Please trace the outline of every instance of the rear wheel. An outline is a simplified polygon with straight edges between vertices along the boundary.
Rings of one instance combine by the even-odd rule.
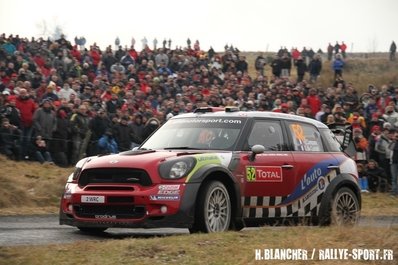
[[[190,229],[190,232],[197,232],[199,231],[208,233],[211,232],[221,232],[226,231],[229,229],[231,222],[231,212],[232,210],[230,197],[228,192],[224,184],[218,181],[212,181],[206,185],[204,189],[199,196],[197,204],[197,210],[196,214],[194,227]]]
[[[339,189],[334,197],[332,202],[331,217],[332,224],[339,225],[354,225],[359,221],[360,211],[358,199],[352,190],[346,187],[342,187],[344,188]]]
[[[108,229],[107,228],[95,227],[77,227],[81,232],[85,233],[94,234],[98,234],[103,232]]]

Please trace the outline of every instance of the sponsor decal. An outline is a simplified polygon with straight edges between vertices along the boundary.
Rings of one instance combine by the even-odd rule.
[[[197,157],[197,161],[199,162],[211,160],[218,160],[218,156],[216,155],[212,155],[210,156],[203,156]]]
[[[180,196],[178,195],[151,195],[150,198],[150,200],[155,201],[173,201],[180,200]]]
[[[95,215],[93,216],[97,219],[115,219],[117,218],[116,215]]]
[[[326,182],[324,177],[320,177],[318,180],[318,189],[320,190],[324,190],[326,185]]]
[[[283,181],[282,176],[282,168],[280,167],[262,166],[256,167],[252,167],[248,166],[250,167],[246,167],[246,178],[248,182],[281,182]]]
[[[159,185],[159,189],[158,194],[163,195],[179,195],[180,193],[180,185]]]
[[[308,173],[306,173],[301,181],[301,189],[304,190],[312,184],[321,176],[322,176],[322,172],[321,168],[316,168],[314,169]]]
[[[159,187],[159,190],[178,190],[180,189],[180,185],[179,184],[177,185],[161,185],[157,186]]]
[[[323,178],[329,174],[330,174],[330,170],[328,168],[329,165],[337,162],[333,159],[327,159],[317,163],[309,170],[305,174],[302,178],[300,182],[296,187],[293,193],[285,200],[282,203],[286,204],[295,200],[299,198],[310,191],[315,187],[320,190],[322,190],[321,187],[326,188],[326,181],[324,181],[319,184],[318,181],[321,178]]]
[[[311,196],[315,194],[318,190],[316,187],[315,189],[314,189],[306,194],[303,198],[302,201],[303,203],[307,201],[307,200],[311,198]]]

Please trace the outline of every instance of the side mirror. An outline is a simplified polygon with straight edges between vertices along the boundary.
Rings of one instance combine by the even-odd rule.
[[[266,148],[262,145],[254,145],[251,149],[252,152],[249,158],[249,161],[254,161],[256,155],[262,153],[264,153],[265,149]]]

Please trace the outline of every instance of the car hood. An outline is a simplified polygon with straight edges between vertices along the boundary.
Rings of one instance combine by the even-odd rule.
[[[193,156],[197,158],[208,156],[216,156],[220,159],[220,163],[222,161],[229,163],[231,155],[231,152],[212,152],[193,150],[195,151],[184,150],[180,151],[176,150],[137,150],[135,151],[131,151],[123,152],[118,154],[101,156],[95,157],[89,157],[84,164],[84,169],[95,168],[113,168],[111,167],[120,168],[149,168],[157,166],[159,162],[160,163],[169,159],[176,157],[189,156]]]

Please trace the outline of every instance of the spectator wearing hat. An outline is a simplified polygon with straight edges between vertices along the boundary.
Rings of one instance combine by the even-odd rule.
[[[33,132],[33,115],[36,110],[36,105],[32,98],[28,94],[27,89],[21,89],[18,96],[16,100],[16,108],[19,110],[21,119],[21,126],[20,128],[22,132],[21,149],[22,147],[21,154],[25,159],[29,159],[31,143],[31,139]]]

